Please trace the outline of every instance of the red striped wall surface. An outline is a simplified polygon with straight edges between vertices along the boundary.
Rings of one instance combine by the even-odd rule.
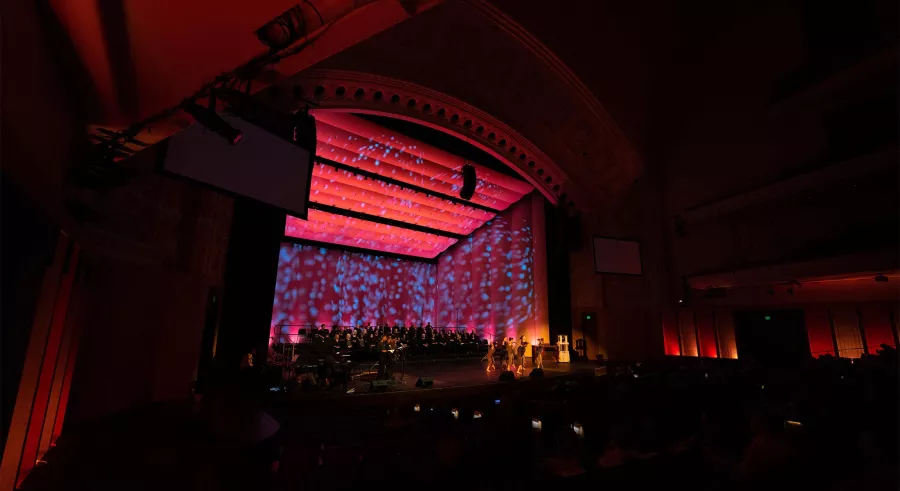
[[[697,332],[699,337],[698,342],[701,357],[715,358],[719,358],[719,353],[715,323],[714,312],[707,310],[699,310],[694,312]]]
[[[891,321],[892,309],[887,305],[867,305],[862,307],[861,316],[865,330],[869,354],[875,354],[882,344],[890,346],[896,347],[894,328]]]
[[[715,322],[718,336],[719,344],[720,357],[727,359],[738,359],[738,349],[736,343],[733,314],[731,310],[723,309],[715,310]]]
[[[60,232],[52,262],[46,269],[26,353],[16,401],[0,468],[0,489],[12,489],[19,486],[59,435],[68,400],[69,381],[74,364],[78,325],[67,321],[71,295],[76,283],[79,249],[66,234]]]
[[[680,309],[673,311],[667,311],[662,313],[662,322],[665,354],[672,356],[682,356],[737,359],[738,355],[735,339],[732,311],[725,309],[714,310],[710,309]]]
[[[662,315],[662,321],[665,355],[680,356],[681,352],[677,320],[675,311],[665,311]]]
[[[864,352],[864,344],[860,328],[858,311],[856,306],[852,305],[831,306],[830,310],[835,337],[838,348],[838,356],[844,358],[859,358]]]
[[[695,357],[699,356],[698,341],[695,327],[693,311],[688,309],[683,309],[678,311],[678,323],[681,342],[681,348],[682,356],[686,356]]]
[[[895,304],[869,303],[865,304],[842,304],[809,306],[804,309],[805,323],[812,356],[830,355],[847,358],[859,358],[863,353],[876,354],[881,345],[896,346],[899,336],[896,318],[900,306]],[[665,354],[672,356],[693,356],[737,359],[738,355],[733,324],[733,312],[728,309],[708,309],[698,308],[664,312],[661,319]]]
[[[835,355],[833,338],[828,310],[826,306],[808,308],[805,311],[805,322],[810,345],[810,351],[813,357],[817,357],[826,354]]]

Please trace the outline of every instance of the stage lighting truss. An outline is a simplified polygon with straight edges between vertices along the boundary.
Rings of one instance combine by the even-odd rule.
[[[303,0],[315,13],[321,27],[326,27],[312,32],[302,32],[302,42],[299,36],[292,36],[288,44],[280,44],[264,54],[253,58],[235,69],[222,73],[203,85],[192,94],[184,98],[182,103],[162,110],[121,130],[115,131],[98,126],[91,126],[89,130],[93,139],[99,141],[98,146],[109,147],[114,153],[117,161],[150,146],[135,139],[144,129],[148,133],[153,125],[167,121],[179,110],[186,110],[199,121],[234,144],[241,140],[241,132],[233,128],[215,114],[215,102],[210,100],[210,108],[206,109],[196,104],[197,100],[207,97],[214,99],[214,92],[237,86],[243,86],[243,92],[249,97],[251,82],[268,68],[287,58],[295,56],[302,52],[327,31],[332,24],[325,25],[323,17],[311,0]],[[309,106],[316,104],[303,98]]]
[[[241,139],[243,135],[241,131],[233,127],[218,115],[214,110],[215,104],[215,98],[210,97],[210,108],[205,108],[193,102],[184,103],[181,107],[193,117],[201,124],[221,136],[232,145],[237,144]]]

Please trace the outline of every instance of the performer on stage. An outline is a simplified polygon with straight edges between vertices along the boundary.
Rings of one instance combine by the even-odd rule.
[[[516,372],[520,374],[524,372],[525,358],[527,343],[524,335],[522,335],[517,346],[518,369]]]
[[[487,366],[486,370],[489,372],[495,370],[494,361],[494,356],[496,349],[496,343],[490,342],[488,346],[487,361]]]
[[[515,362],[516,348],[515,341],[513,337],[509,337],[506,344],[507,358],[507,368],[510,372],[515,370]]]
[[[543,338],[539,338],[537,345],[533,347],[533,364],[535,368],[543,369],[543,345],[544,341]]]
[[[391,358],[390,346],[388,340],[388,336],[383,334],[378,344],[379,358],[379,366],[377,378],[381,380],[389,378],[389,361]]]
[[[393,379],[393,375],[395,362],[395,354],[398,347],[396,337],[390,337],[388,340],[387,367],[386,373],[387,379]]]

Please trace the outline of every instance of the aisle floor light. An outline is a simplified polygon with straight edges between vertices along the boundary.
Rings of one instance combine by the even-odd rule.
[[[572,426],[574,433],[581,439],[585,438],[584,437],[584,432],[583,427],[582,425],[578,423],[574,423]]]

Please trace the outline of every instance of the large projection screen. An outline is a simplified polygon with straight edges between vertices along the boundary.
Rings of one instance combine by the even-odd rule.
[[[242,131],[244,137],[236,144],[232,145],[219,135],[197,123],[169,138],[163,163],[163,171],[213,186],[230,193],[248,197],[281,209],[297,217],[306,219],[312,168],[312,156],[308,150],[239,117],[224,113],[219,115],[232,126]]]
[[[593,248],[595,272],[600,273],[631,275],[643,275],[642,267],[640,243],[636,241],[601,237],[593,237]]]

